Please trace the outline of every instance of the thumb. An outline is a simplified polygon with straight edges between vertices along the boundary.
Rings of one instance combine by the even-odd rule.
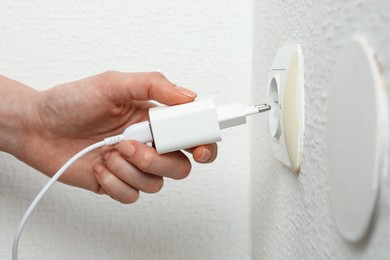
[[[196,98],[197,94],[189,89],[177,86],[171,82],[162,74],[157,72],[129,73],[110,71],[99,75],[102,76],[106,86],[109,88],[109,93],[112,93],[113,97],[118,101],[128,102],[130,100],[145,101],[154,100],[162,104],[171,105],[179,104],[191,102]]]

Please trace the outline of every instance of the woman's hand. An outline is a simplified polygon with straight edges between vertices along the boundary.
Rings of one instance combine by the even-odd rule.
[[[26,106],[18,111],[16,126],[22,125],[22,130],[18,131],[22,134],[17,141],[8,143],[19,146],[3,148],[23,161],[49,176],[53,175],[69,158],[84,148],[109,136],[122,133],[127,126],[148,119],[148,109],[154,106],[149,100],[154,100],[167,105],[173,105],[191,102],[195,99],[196,94],[189,90],[175,85],[169,81],[161,73],[124,73],[110,71],[91,77],[57,86],[46,91],[39,92],[31,89],[26,90],[29,94],[20,94],[21,106]],[[189,160],[181,151],[158,155],[153,148],[135,141],[123,141],[112,147],[107,147],[91,152],[80,159],[60,178],[62,182],[89,190],[101,194],[106,194],[123,203],[133,203],[139,198],[139,191],[150,193],[158,192],[163,187],[163,177],[178,179],[186,178],[192,168]],[[212,144],[189,149],[195,161],[203,163],[210,163],[217,157],[217,144]],[[19,86],[18,89],[23,93],[23,88]]]

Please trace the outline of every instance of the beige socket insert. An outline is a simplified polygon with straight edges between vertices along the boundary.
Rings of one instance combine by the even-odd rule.
[[[304,79],[303,56],[302,47],[299,45],[286,45],[279,49],[276,54],[273,62],[267,92],[267,103],[271,106],[271,110],[268,116],[268,123],[272,149],[275,157],[285,165],[292,171],[298,174],[301,168],[302,160],[303,133],[304,123]]]

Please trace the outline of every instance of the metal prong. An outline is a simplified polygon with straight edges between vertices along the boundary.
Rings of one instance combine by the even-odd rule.
[[[245,111],[245,115],[248,116],[257,114],[268,111],[271,109],[271,106],[270,106],[266,104],[260,104],[262,105],[258,105],[246,107]]]
[[[271,106],[267,104],[262,104],[260,105],[256,105],[255,107],[257,108],[259,113],[265,112],[271,110]]]

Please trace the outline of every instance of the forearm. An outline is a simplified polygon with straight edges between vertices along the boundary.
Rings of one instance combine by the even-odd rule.
[[[0,146],[0,150],[11,154],[19,158],[22,156],[22,144],[26,141],[31,123],[37,115],[33,105],[33,101],[38,91],[35,90],[21,83],[0,75]]]

